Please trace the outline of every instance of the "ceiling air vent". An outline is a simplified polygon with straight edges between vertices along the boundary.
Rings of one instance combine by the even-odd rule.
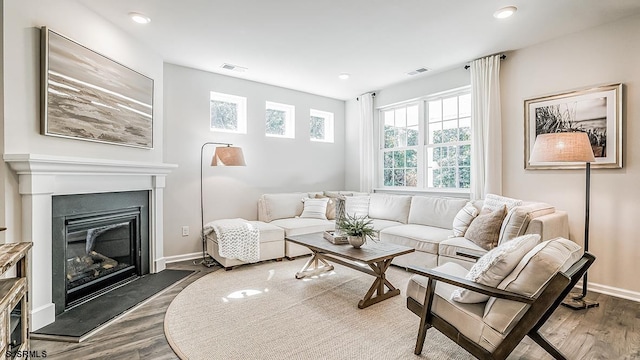
[[[246,67],[243,67],[226,63],[225,63],[220,67],[226,70],[230,70],[240,72],[244,72],[248,70]]]
[[[407,74],[412,76],[415,75],[423,73],[429,71],[429,69],[424,67],[423,67],[416,69],[407,73]]]

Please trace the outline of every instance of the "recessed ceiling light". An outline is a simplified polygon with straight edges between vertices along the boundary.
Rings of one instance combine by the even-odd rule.
[[[514,6],[507,6],[496,11],[493,15],[495,18],[502,19],[507,18],[513,15],[517,10],[518,9]]]
[[[350,74],[346,73],[342,73],[338,75],[338,78],[342,80],[346,80],[350,78]]]
[[[141,24],[147,24],[151,22],[151,19],[147,16],[143,14],[135,12],[131,12],[130,11],[129,16],[134,22]]]

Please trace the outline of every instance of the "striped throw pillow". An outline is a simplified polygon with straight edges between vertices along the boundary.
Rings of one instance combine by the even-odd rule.
[[[478,210],[471,202],[467,202],[465,206],[457,213],[453,221],[453,226],[452,224],[453,232],[454,237],[462,237],[465,233],[471,223],[479,214]]]
[[[518,199],[511,198],[493,194],[487,194],[484,201],[482,211],[487,210],[493,212],[500,209],[505,205],[507,212],[516,206],[522,205],[523,201]]]
[[[303,200],[304,204],[303,213],[298,217],[303,218],[309,218],[327,220],[326,212],[329,199],[327,198],[315,199],[305,198]]]

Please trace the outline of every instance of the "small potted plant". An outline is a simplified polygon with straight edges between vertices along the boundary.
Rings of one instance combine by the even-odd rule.
[[[367,217],[356,217],[345,213],[344,217],[338,220],[338,227],[347,237],[348,242],[355,248],[360,248],[366,241],[367,237],[373,240],[376,233],[372,226],[373,221]]]

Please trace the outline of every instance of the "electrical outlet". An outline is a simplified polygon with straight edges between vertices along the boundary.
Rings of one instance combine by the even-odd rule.
[[[189,236],[189,226],[182,226],[182,236]]]

